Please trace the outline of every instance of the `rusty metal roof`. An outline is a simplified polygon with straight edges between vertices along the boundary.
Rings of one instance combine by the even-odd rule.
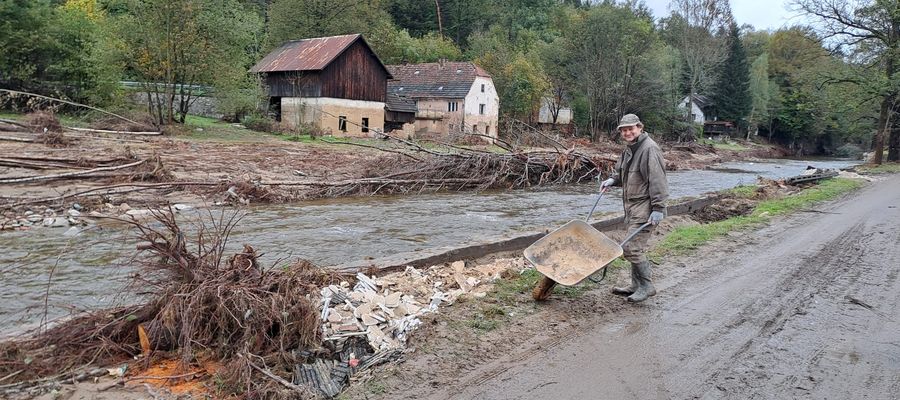
[[[354,43],[362,37],[358,34],[306,39],[287,42],[270,53],[251,68],[250,72],[256,73],[286,71],[315,71],[322,70]]]

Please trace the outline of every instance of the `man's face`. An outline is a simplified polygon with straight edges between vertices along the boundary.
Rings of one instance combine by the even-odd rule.
[[[633,142],[642,132],[642,125],[638,124],[639,125],[629,126],[623,127],[619,129],[621,137],[627,142]]]

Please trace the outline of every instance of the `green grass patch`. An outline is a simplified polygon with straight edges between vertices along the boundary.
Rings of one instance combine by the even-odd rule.
[[[831,199],[848,192],[857,189],[863,185],[861,181],[851,179],[836,178],[823,181],[818,185],[789,196],[783,198],[763,201],[759,203],[750,215],[734,217],[724,220],[696,226],[680,227],[676,229],[657,245],[650,255],[655,262],[659,262],[662,257],[685,254],[696,249],[714,239],[723,236],[729,232],[754,226],[768,221],[771,217],[784,214],[811,206],[816,203]]]
[[[705,138],[698,141],[703,144],[710,145],[717,149],[736,151],[742,151],[747,150],[750,148],[742,144],[730,142],[723,142],[707,139]]]
[[[900,173],[900,163],[892,162],[886,162],[880,165],[876,165],[866,164],[858,166],[855,168],[857,171],[869,174],[879,174],[896,173]]]
[[[752,198],[756,195],[757,187],[753,185],[741,185],[743,186],[738,186],[731,189],[725,190],[726,194],[741,198]]]

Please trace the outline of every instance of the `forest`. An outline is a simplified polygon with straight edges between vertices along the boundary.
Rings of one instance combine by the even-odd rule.
[[[360,32],[385,64],[432,62],[444,59],[473,61],[491,74],[500,96],[501,124],[505,121],[532,121],[544,98],[554,107],[574,110],[574,135],[595,139],[614,138],[616,122],[625,113],[639,113],[648,130],[667,141],[691,141],[703,136],[702,127],[692,123],[679,103],[705,99],[716,119],[735,123],[738,137],[764,139],[783,145],[799,155],[851,156],[874,150],[873,161],[900,160],[900,130],[894,123],[898,97],[897,61],[900,19],[900,1],[793,0],[792,6],[805,16],[800,24],[772,31],[736,24],[728,0],[672,0],[669,14],[657,19],[642,1],[519,0],[0,0],[0,88],[26,91],[117,110],[129,107],[123,82],[138,82],[143,90],[174,99],[176,92],[210,92],[230,120],[265,117],[265,99],[258,78],[248,73],[250,67],[272,49],[290,40]],[[183,124],[187,111],[175,100],[153,117],[160,124]],[[8,96],[0,99],[0,109],[22,106]]]

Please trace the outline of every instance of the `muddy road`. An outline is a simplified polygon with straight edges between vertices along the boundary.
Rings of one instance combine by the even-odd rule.
[[[421,384],[403,389],[405,396],[434,399],[577,399],[600,398],[633,399],[700,399],[717,398],[754,399],[792,398],[833,399],[896,399],[900,394],[900,206],[900,176],[895,175],[812,212],[804,212],[753,232],[736,234],[700,250],[698,257],[662,264],[656,278],[659,295],[639,306],[618,306],[582,316],[584,320],[571,332],[555,332],[561,337],[535,340],[436,385]],[[605,304],[612,295],[598,294]]]

